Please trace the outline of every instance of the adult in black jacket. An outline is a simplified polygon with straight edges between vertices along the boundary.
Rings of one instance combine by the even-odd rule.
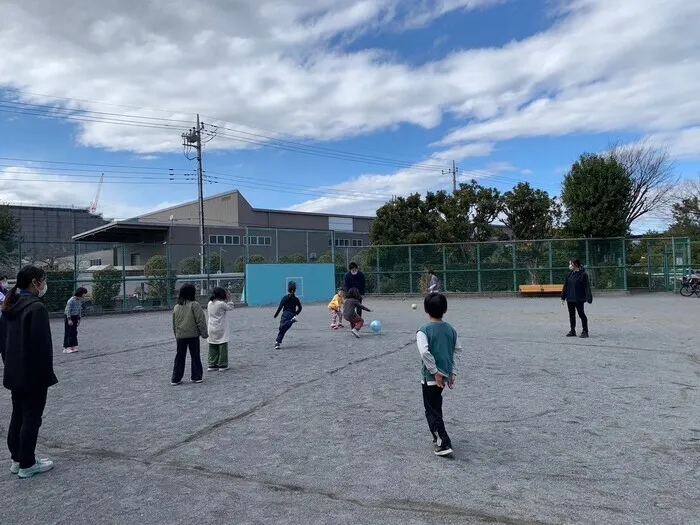
[[[53,348],[48,311],[40,298],[47,292],[46,272],[40,268],[29,266],[21,269],[17,276],[17,285],[7,292],[0,319],[0,352],[4,365],[3,386],[11,391],[13,409],[9,427],[7,440],[12,459],[11,471],[24,479],[49,470],[54,466],[51,460],[35,458],[35,448],[47,398],[48,388],[58,382],[53,369]]]
[[[578,312],[582,325],[582,330],[581,337],[586,339],[589,335],[588,330],[588,320],[584,310],[584,303],[592,304],[592,293],[589,279],[579,259],[570,261],[569,266],[570,272],[564,284],[561,297],[563,303],[566,302],[568,306],[571,330],[566,336],[571,337],[576,337],[576,313]]]
[[[352,289],[355,288],[359,291],[361,297],[360,300],[365,297],[365,287],[366,285],[364,273],[359,270],[358,266],[354,261],[349,264],[348,272],[345,274],[344,279],[343,289],[346,294]]]

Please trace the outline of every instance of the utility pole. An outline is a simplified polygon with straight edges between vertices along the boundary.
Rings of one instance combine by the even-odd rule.
[[[190,131],[182,135],[184,147],[194,147],[196,151],[197,169],[197,177],[199,197],[200,249],[200,273],[202,276],[205,272],[205,262],[206,258],[205,249],[204,212],[203,181],[202,156],[202,146],[201,133],[204,128],[204,124],[200,122],[200,117],[197,113],[196,127],[190,129]]]
[[[455,161],[453,161],[451,170],[443,170],[442,173],[443,175],[450,174],[452,175],[453,188],[453,192],[457,192],[457,174],[459,170],[459,169],[456,165]]]

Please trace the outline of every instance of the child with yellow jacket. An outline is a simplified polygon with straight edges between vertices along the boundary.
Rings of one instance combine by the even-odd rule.
[[[331,329],[336,330],[345,326],[342,323],[342,312],[344,300],[344,292],[342,288],[340,288],[329,304],[328,307],[330,312],[331,318]]]

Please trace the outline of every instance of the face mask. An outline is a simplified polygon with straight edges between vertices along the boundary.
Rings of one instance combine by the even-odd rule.
[[[47,292],[48,288],[48,284],[46,283],[45,282],[43,288],[38,288],[38,297],[43,297]]]
[[[355,275],[359,272],[358,271],[357,269],[353,269],[352,271],[351,269],[351,273],[354,275]]]
[[[574,269],[574,268],[573,264],[569,264],[569,268],[572,272]]]

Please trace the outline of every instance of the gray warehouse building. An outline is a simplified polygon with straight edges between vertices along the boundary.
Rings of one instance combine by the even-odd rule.
[[[372,217],[286,211],[253,208],[237,190],[205,198],[204,203],[206,254],[220,254],[226,272],[230,271],[234,263],[242,258],[263,258],[268,262],[284,261],[290,258],[305,259],[312,262],[335,249],[353,253],[369,244],[369,233]],[[102,224],[72,236],[75,243],[117,244],[111,251],[104,250],[92,258],[104,265],[139,267],[155,254],[167,255],[175,269],[182,260],[199,256],[199,202],[192,202],[146,214],[133,219]]]

